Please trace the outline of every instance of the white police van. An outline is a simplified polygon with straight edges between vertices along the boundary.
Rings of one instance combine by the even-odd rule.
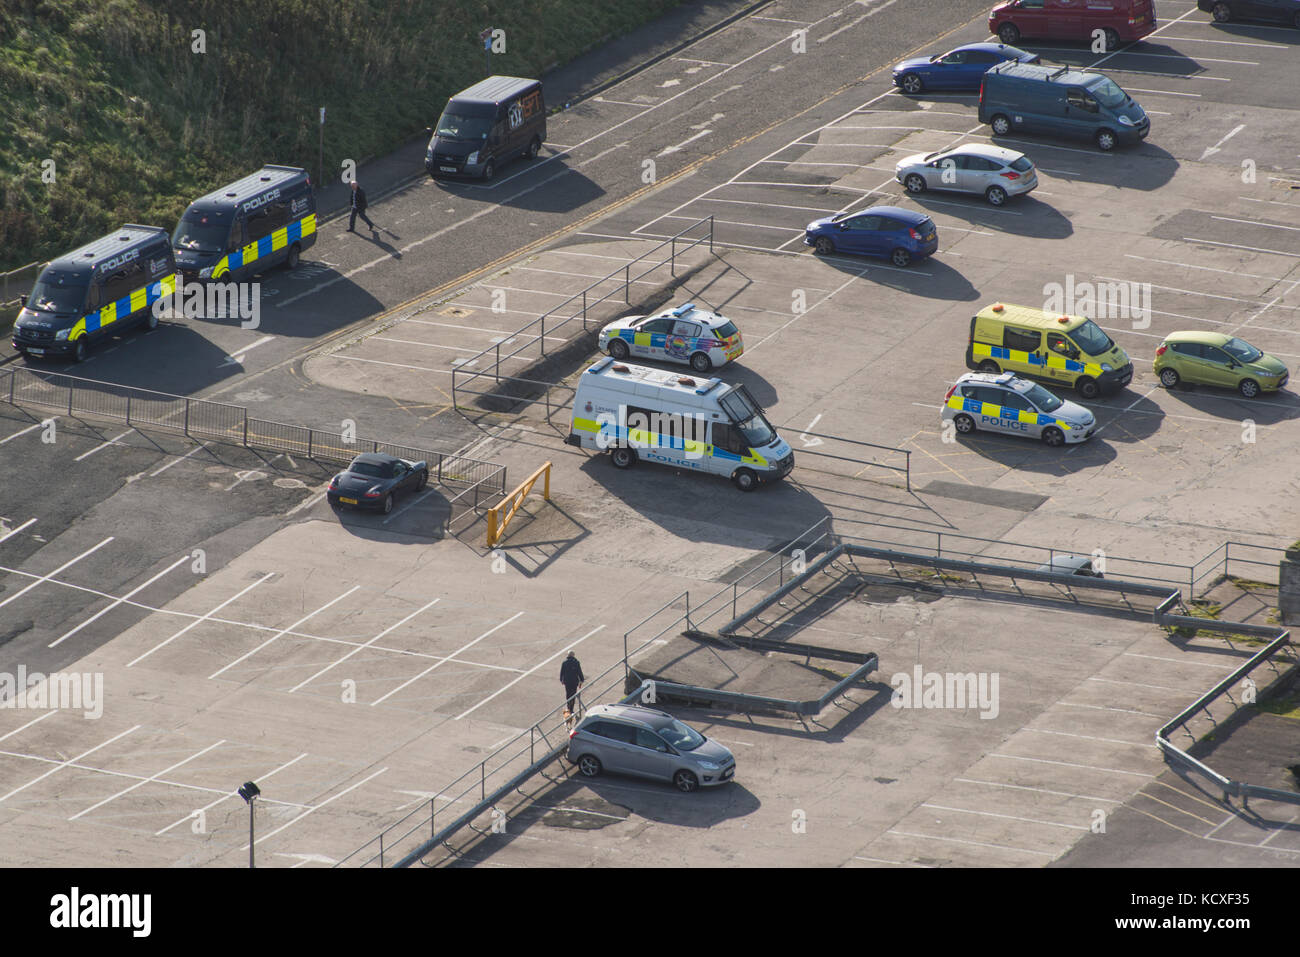
[[[776,433],[745,386],[728,384],[717,378],[705,379],[604,358],[583,373],[575,393],[573,423],[566,444],[594,450],[609,450],[614,466],[627,469],[640,459],[727,477],[742,491],[751,491],[760,484],[780,480],[794,468],[793,449]]]
[[[693,302],[649,316],[627,317],[606,325],[599,334],[598,348],[618,360],[628,359],[629,355],[689,364],[696,373],[705,374],[712,368],[737,359],[744,351],[743,338],[734,323],[720,315],[697,308]]]

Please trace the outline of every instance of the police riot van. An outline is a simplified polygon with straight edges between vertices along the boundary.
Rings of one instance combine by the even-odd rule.
[[[649,316],[634,316],[617,320],[603,327],[598,338],[598,349],[619,360],[626,359],[630,354],[642,357],[689,364],[696,373],[705,374],[712,368],[737,359],[745,351],[741,333],[734,323],[720,315],[697,308],[693,302]]]
[[[751,491],[759,484],[778,481],[794,468],[793,449],[776,433],[747,389],[741,385],[624,363],[607,356],[581,375],[574,401],[574,418],[566,444],[583,448],[609,451],[615,467],[623,469],[634,465],[640,459],[727,477],[742,491]]]
[[[309,174],[302,168],[268,165],[257,172],[198,199],[189,205],[171,237],[177,266],[185,281],[220,280],[227,282],[242,281],[283,263],[290,269],[296,268],[301,254],[316,242],[316,206]]]
[[[13,330],[12,347],[24,357],[68,356],[78,363],[85,359],[90,347],[114,334],[140,324],[155,329],[159,319],[153,303],[176,292],[176,269],[166,229],[129,223],[117,231],[50,262],[39,275],[29,295],[20,298],[22,305]]]

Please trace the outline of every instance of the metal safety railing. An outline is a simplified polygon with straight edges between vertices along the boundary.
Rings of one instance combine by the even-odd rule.
[[[41,262],[33,262],[6,272],[0,272],[0,306],[6,306],[17,303],[20,296],[29,292],[45,263]]]
[[[848,463],[848,477],[857,478],[868,468],[892,471],[903,475],[906,489],[911,492],[910,473],[910,450],[887,446],[833,435],[802,430],[787,424],[776,428],[788,437],[797,431],[803,447],[796,449],[797,462],[811,456],[819,470],[839,474],[843,471],[835,463]],[[849,455],[831,453],[830,448],[838,449],[841,444],[852,447],[848,451],[864,448],[880,451],[895,457],[894,462],[878,459],[864,459]],[[812,468],[805,463],[801,462],[800,468]],[[814,447],[823,445],[828,447],[819,451]],[[901,456],[901,464],[896,460]]]

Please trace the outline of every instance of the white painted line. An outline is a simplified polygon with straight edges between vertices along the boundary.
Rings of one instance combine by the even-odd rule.
[[[432,487],[427,489],[424,493],[410,500],[402,507],[393,512],[382,520],[381,524],[386,525],[439,491],[437,488]]]
[[[451,370],[443,370],[434,368],[389,362],[364,358],[340,353],[323,358],[352,361],[357,361],[437,374],[452,375]]]
[[[1246,61],[1231,59],[1222,59],[1197,56],[1194,61],[1201,63],[1207,62],[1259,66],[1260,61]],[[1134,51],[1125,51],[1124,56],[1137,56],[1149,58],[1164,58],[1184,60],[1190,59],[1186,55],[1178,54],[1166,54],[1146,53]],[[1154,73],[1150,75],[1175,76],[1177,74],[1166,74]],[[1121,70],[1117,71],[1131,73],[1136,71]],[[1201,78],[1190,75],[1185,78]]]
[[[936,866],[912,862],[904,862],[854,855],[852,859],[866,862],[887,864],[906,867],[925,868],[932,869]]]
[[[479,641],[489,636],[501,628],[519,618],[525,612],[521,611],[503,621],[471,641],[451,653],[423,671],[394,688],[376,700],[371,702],[371,706],[377,706],[385,700],[439,667],[447,661],[454,659],[461,653],[471,647]]]
[[[0,538],[0,544],[16,535],[37,521],[34,517],[29,519],[21,525],[7,530]]]
[[[42,714],[38,717],[5,734],[0,737],[1,742],[12,736],[41,721],[58,713],[56,710],[50,710]]]
[[[242,363],[247,353],[253,349],[270,342],[275,341],[275,337],[271,336],[264,336],[247,346],[240,349],[236,352],[227,356],[218,368],[231,365]]]
[[[990,812],[958,808],[928,803],[922,803],[921,807],[940,810],[1006,819],[1070,829],[1087,831],[1091,828],[1081,825],[1073,825]]]
[[[135,725],[128,729],[70,759],[59,763],[54,767],[25,784],[18,787],[0,797],[0,804],[16,794],[52,775],[62,768],[67,767],[96,751],[122,738],[138,729],[141,725]]]
[[[824,43],[841,33],[854,27],[879,12],[893,5],[898,0],[887,0],[879,6],[874,7],[864,14],[823,36],[817,39],[818,44]],[[857,0],[857,3],[867,7],[873,0]]]
[[[193,821],[195,813],[204,813],[223,801],[238,795],[238,790],[227,792],[203,807],[160,830],[155,832],[155,836],[160,836],[178,825]],[[265,781],[280,771],[296,763],[307,756],[305,752],[267,773],[257,776],[256,780]]]
[[[294,506],[284,513],[286,516],[295,514],[299,511],[309,508],[326,498],[327,492],[322,492],[306,499]]]
[[[128,429],[111,440],[104,442],[79,456],[74,459],[75,462],[79,462],[100,450],[115,444],[121,439],[135,430],[133,429]]]
[[[326,666],[290,689],[290,693],[296,692],[322,675],[326,673],[385,636],[413,619],[421,613],[439,602],[441,598],[435,598],[396,623],[385,629],[364,644],[356,646],[342,657]]]
[[[604,629],[605,625],[600,625],[590,631],[585,635],[566,646],[533,667],[467,710],[458,715],[455,720],[460,720],[486,704],[521,680],[568,651],[596,633]]]
[[[1080,769],[1092,770],[1107,773],[1122,774],[1150,778],[1155,778],[1153,774],[1079,764],[1023,756],[992,753],[988,757],[1016,760],[1070,767]]]
[[[1190,93],[1160,90],[1149,89],[1130,87],[1126,87],[1126,91],[1163,95],[1185,97],[1200,98],[1202,95],[1198,93]]]
[[[0,441],[0,445],[3,445],[30,432],[43,427],[48,422],[53,422],[57,420],[57,417],[52,417],[48,419],[30,426],[12,434]]]
[[[1286,45],[1282,44],[1241,41],[1233,41],[1217,40],[1202,38],[1180,37],[1165,37],[1166,40],[1173,40],[1183,42],[1191,42],[1212,43],[1226,45],[1233,45],[1279,49],[1287,49]]]
[[[1284,256],[1291,258],[1300,258],[1300,254],[1278,250],[1210,240],[1202,238],[1184,236],[1183,240],[1187,242],[1199,243],[1263,253]]]
[[[1046,856],[1050,858],[1055,856],[1055,852],[1048,852],[999,844],[982,842],[901,831],[891,828],[885,833],[903,836],[992,848],[1003,849]]]
[[[192,455],[197,452],[208,447],[209,442],[204,441],[189,452],[182,456],[176,458],[154,471],[150,473],[150,477],[155,477],[178,463],[187,459]]]
[[[265,573],[261,578],[253,582],[203,615],[194,618],[191,622],[167,639],[137,657],[128,663],[127,667],[131,667],[177,639],[199,624],[209,619],[209,617],[235,601],[249,591],[273,577],[275,573]]]
[[[284,634],[291,631],[311,618],[347,597],[360,588],[360,585],[354,585],[351,589],[329,601],[324,605],[300,619],[292,625],[278,631],[263,643],[223,667],[209,676],[209,680],[215,679],[224,672],[246,660],[275,641]]]
[[[609,99],[602,96],[597,96],[592,98],[593,102],[616,105],[626,106],[645,110],[657,104],[649,103],[638,103]]]
[[[705,203],[724,203],[767,208],[777,208],[820,213],[826,215],[832,212],[829,208],[759,202],[755,201],[722,199],[717,197],[710,197],[699,201]]]
[[[52,578],[72,565],[96,551],[103,546],[114,540],[113,535],[106,538],[90,549],[82,553],[46,575],[37,578],[25,587],[7,598],[0,601],[0,607],[3,607],[44,582]]]
[[[332,796],[321,803],[310,808],[306,811],[270,832],[256,839],[254,843],[259,844],[263,841],[277,834],[306,817],[311,813],[327,805],[368,782],[386,771],[388,768],[382,768],[348,788]],[[241,850],[247,850],[249,845],[245,844]]]
[[[656,155],[660,157],[678,152],[690,143],[703,137],[712,134],[713,130],[706,129],[675,145],[667,147]]]
[[[1300,227],[1289,226],[1245,219],[1239,219],[1215,215],[1211,215],[1212,219],[1267,228],[1272,228],[1300,232]]]
[[[751,228],[770,229],[789,232],[791,231],[803,234],[805,231],[805,227],[778,226],[737,221],[724,220],[715,218],[715,224],[734,225],[740,227]],[[671,218],[682,219],[692,219],[693,217],[677,215],[669,215],[661,218],[667,219]]]
[[[1152,746],[1149,741],[1136,742],[1119,739],[1114,739],[1074,733],[1063,732],[1031,727],[1025,727],[1023,731],[1099,741],[1106,743],[1115,743],[1128,746],[1147,749]]]
[[[1115,707],[1093,705],[1075,702],[1059,701],[1056,705],[1067,707],[1075,707],[1093,710],[1098,710],[1137,715],[1154,719],[1163,722],[1167,719],[1167,715],[1161,715],[1129,709],[1113,708]]]
[[[124,596],[115,600],[112,603],[47,645],[48,649],[55,647],[67,639],[134,596],[182,564],[191,561],[191,556],[187,554],[182,556],[166,568]]]
[[[1225,671],[1223,665],[1180,658],[1175,658],[1137,653],[1129,652],[1123,652],[1124,656],[1136,657],[1154,660],[1158,660],[1210,668],[1219,672],[1221,677],[1229,673]]]
[[[124,795],[144,785],[152,782],[163,775],[180,767],[225,743],[225,739],[222,739],[196,753],[149,777],[139,781],[72,816],[68,820],[73,821]]]
[[[1059,791],[1043,788],[1005,783],[961,778],[955,778],[954,781],[961,783],[967,783],[1008,789],[1032,791],[1083,800],[1117,804],[1123,804],[1123,800],[1076,794],[1071,792]]]

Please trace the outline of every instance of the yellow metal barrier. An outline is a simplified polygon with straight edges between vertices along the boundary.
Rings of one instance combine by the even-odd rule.
[[[504,538],[507,527],[538,479],[544,476],[543,498],[549,501],[550,476],[552,463],[548,461],[528,477],[523,483],[488,510],[487,546],[491,548]],[[510,507],[504,518],[500,520],[500,514],[509,504]]]

